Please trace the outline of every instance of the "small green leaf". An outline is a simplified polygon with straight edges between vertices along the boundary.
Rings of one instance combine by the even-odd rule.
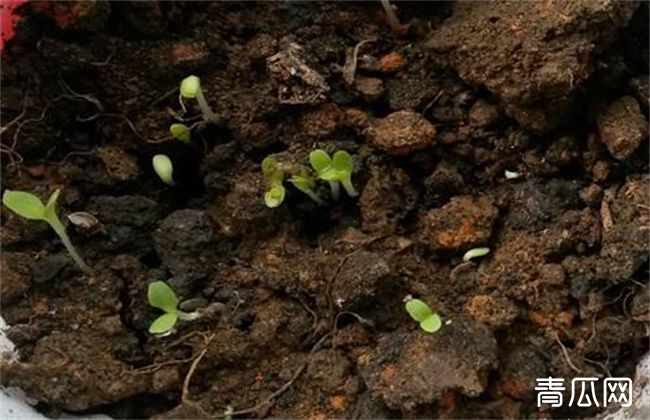
[[[50,222],[54,221],[55,223],[58,222],[58,217],[56,211],[56,204],[61,191],[62,190],[58,189],[52,193],[52,194],[49,198],[45,206],[44,215],[44,219]]]
[[[174,186],[175,182],[173,179],[173,165],[171,161],[168,156],[162,154],[158,154],[153,157],[152,162],[153,167],[156,173],[164,183],[170,186]]]
[[[261,165],[262,173],[266,179],[271,179],[276,172],[280,171],[279,164],[276,159],[272,156],[268,156],[262,161]]]
[[[286,191],[284,186],[280,185],[276,185],[269,189],[264,195],[264,201],[266,206],[270,208],[274,208],[280,206],[284,200]]]
[[[177,313],[165,313],[159,317],[150,325],[149,329],[149,333],[154,334],[159,334],[164,333],[172,329],[176,323],[178,318]]]
[[[406,302],[405,307],[410,316],[415,320],[419,322],[422,322],[431,316],[433,313],[427,304],[422,301],[418,299],[411,299]]]
[[[45,207],[40,199],[34,195],[26,192],[6,190],[3,196],[2,201],[5,206],[15,213],[24,218],[32,220],[45,220]]]
[[[481,257],[486,255],[490,252],[490,248],[488,247],[481,247],[479,248],[474,248],[466,252],[463,257],[463,261],[468,261],[472,259],[473,258]]]
[[[433,333],[439,330],[442,325],[442,321],[438,314],[434,313],[428,317],[420,322],[420,327],[425,331],[429,333]]]
[[[327,152],[323,150],[318,149],[311,152],[309,156],[309,160],[311,165],[316,172],[320,179],[322,174],[331,170],[332,168],[332,160]]]
[[[150,305],[163,310],[168,313],[176,313],[179,301],[174,292],[164,281],[157,281],[149,284],[148,289],[148,300]]]
[[[170,125],[170,132],[174,138],[187,143],[191,142],[191,137],[190,128],[184,124],[177,123]]]
[[[340,151],[335,152],[332,159],[332,165],[335,170],[347,174],[351,174],[353,170],[354,166],[353,160],[350,154],[342,150],[338,150]]]
[[[302,176],[298,175],[291,176],[290,182],[298,189],[303,192],[307,191],[311,191],[315,185],[314,180],[309,177]]]
[[[201,88],[200,83],[200,79],[196,76],[192,75],[185,78],[181,83],[180,88],[180,92],[183,97],[190,98],[194,98],[198,95]]]

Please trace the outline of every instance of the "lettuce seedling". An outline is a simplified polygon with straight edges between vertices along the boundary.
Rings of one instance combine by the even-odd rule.
[[[435,333],[442,327],[442,321],[438,314],[432,311],[428,305],[419,299],[413,299],[410,295],[405,298],[405,306],[406,310],[413,319],[419,322],[421,329],[429,333]]]
[[[149,284],[148,289],[148,300],[150,305],[156,308],[163,310],[165,313],[157,318],[149,327],[149,333],[154,334],[162,334],[172,330],[178,320],[191,321],[200,317],[200,313],[196,312],[185,312],[178,309],[179,300],[172,289],[164,281],[157,281]]]
[[[343,187],[349,196],[354,197],[358,195],[351,182],[351,176],[354,166],[352,158],[347,152],[341,150],[334,153],[333,157],[330,157],[328,153],[323,150],[318,149],[311,152],[309,158],[311,165],[317,174],[318,178],[329,182],[333,199],[338,200],[340,195],[339,188],[339,182]]]
[[[180,89],[181,105],[182,103],[182,98],[194,98],[196,99],[201,110],[204,121],[216,124],[219,122],[219,119],[211,110],[201,88],[200,79],[196,76],[192,75],[187,77],[181,82]]]
[[[45,221],[54,230],[77,265],[85,272],[90,273],[91,269],[82,259],[73,246],[66,232],[65,227],[60,220],[56,211],[56,202],[60,193],[60,189],[57,189],[49,198],[45,206],[40,199],[34,195],[26,192],[5,190],[2,200],[3,204],[12,211],[25,219]]]
[[[175,123],[170,126],[170,132],[174,138],[184,142],[188,144],[191,140],[190,128],[184,124],[179,123]]]
[[[173,165],[171,161],[168,156],[161,154],[157,154],[152,159],[152,164],[154,169],[156,173],[163,182],[169,186],[174,186],[175,182],[173,178]]]
[[[264,179],[267,185],[267,190],[264,195],[264,200],[266,207],[273,208],[280,206],[284,200],[286,192],[285,188],[283,184],[285,174],[284,170],[273,156],[267,156],[262,162],[261,167]]]
[[[466,252],[463,257],[463,261],[466,262],[474,258],[481,257],[486,255],[490,252],[490,248],[488,247],[480,247],[478,248],[474,248]]]
[[[288,169],[291,176],[289,180],[297,189],[305,194],[320,206],[327,204],[314,192],[315,180],[310,174],[307,168],[301,165],[295,164]]]

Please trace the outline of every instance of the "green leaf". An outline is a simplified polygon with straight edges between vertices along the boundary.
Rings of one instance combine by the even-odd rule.
[[[311,191],[315,184],[313,180],[309,177],[302,176],[298,175],[291,176],[290,182],[298,189],[303,192],[307,191]]]
[[[149,284],[148,289],[148,300],[150,305],[163,310],[168,313],[176,313],[179,301],[174,292],[164,281],[157,281]]]
[[[170,186],[174,186],[175,184],[173,177],[173,165],[169,157],[163,154],[157,154],[152,159],[152,164],[154,169],[156,173],[164,183]]]
[[[159,317],[150,325],[149,329],[149,333],[154,334],[159,334],[164,333],[168,331],[173,328],[177,321],[178,317],[177,313],[165,313]]]
[[[56,205],[61,189],[56,189],[49,198],[45,206],[44,213],[44,219],[51,223],[53,222],[56,223],[59,221],[56,211]]]
[[[311,152],[309,156],[309,160],[311,165],[316,172],[320,179],[322,178],[322,174],[332,169],[332,160],[327,152],[323,150],[318,149]]]
[[[433,314],[433,313],[427,304],[422,301],[418,299],[411,299],[406,302],[405,307],[410,316],[415,320],[419,322],[423,322]]]
[[[177,123],[170,125],[170,132],[174,138],[184,142],[188,144],[191,140],[190,128],[184,124]]]
[[[274,208],[280,206],[284,200],[286,191],[284,186],[280,185],[276,185],[269,189],[264,195],[264,201],[266,206],[270,208]]]
[[[442,325],[442,321],[438,314],[434,313],[428,317],[420,322],[420,327],[425,331],[429,333],[433,333],[439,330]]]
[[[190,98],[194,98],[198,95],[201,88],[200,84],[200,80],[197,76],[191,75],[184,79],[181,83],[180,88],[180,92],[183,97]]]
[[[340,151],[335,152],[332,159],[332,165],[335,170],[347,174],[351,174],[353,170],[354,166],[353,160],[350,154],[342,150],[338,150]]]
[[[5,206],[15,213],[24,218],[32,220],[45,220],[45,207],[40,199],[34,195],[26,192],[6,190],[3,196],[2,201]]]
[[[279,171],[279,164],[276,159],[272,156],[268,156],[262,161],[261,166],[262,172],[265,178],[269,180],[274,177],[272,176]]]

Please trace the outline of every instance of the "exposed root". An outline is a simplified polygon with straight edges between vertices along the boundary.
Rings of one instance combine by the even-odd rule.
[[[369,42],[375,41],[373,39],[368,39],[360,42],[351,50],[346,51],[346,60],[343,67],[342,72],[342,76],[345,82],[348,86],[354,84],[355,76],[358,60],[358,54],[360,47]]]
[[[582,372],[579,368],[575,366],[570,357],[568,351],[561,341],[560,340],[556,333],[555,337],[555,341],[558,343],[562,350],[567,363],[569,367],[579,374]]]
[[[197,404],[190,400],[189,393],[189,385],[192,377],[198,365],[207,352],[210,343],[216,335],[212,333],[207,339],[205,343],[204,347],[198,355],[194,359],[188,371],[183,382],[181,398],[183,404],[195,405]]]

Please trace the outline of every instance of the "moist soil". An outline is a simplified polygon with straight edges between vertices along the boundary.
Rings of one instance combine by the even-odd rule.
[[[94,272],[85,275],[74,265],[56,236],[44,223],[24,220],[2,207],[2,315],[17,351],[2,358],[2,385],[20,387],[45,415],[105,413],[118,418],[347,417],[512,418],[589,417],[601,408],[537,407],[536,378],[633,376],[636,363],[648,349],[648,85],[648,6],[630,2],[397,3],[401,29],[392,33],[379,3],[329,3],[39,2],[22,5],[16,37],[2,51],[2,189],[31,191],[44,199],[62,187],[59,209],[72,240]],[[287,183],[286,201],[279,208],[265,208],[260,163],[269,154],[286,163],[307,164],[310,150],[347,150],[356,160],[352,181],[360,196],[332,200],[327,183],[318,182],[316,191],[328,204],[321,207]],[[161,313],[147,304],[147,284],[159,280],[169,282],[186,310],[202,310],[201,319],[179,323],[171,336],[151,336],[146,329]],[[197,74],[218,122],[204,124],[194,101],[179,105],[177,86],[188,74]],[[407,314],[402,300],[408,294],[427,302],[444,320],[440,331],[427,335]],[[164,185],[150,167],[153,155],[168,154],[174,165],[175,187]],[[190,144],[170,138],[169,125],[181,121],[193,127]],[[487,256],[463,262],[463,253],[480,245],[491,248]],[[62,216],[86,211],[72,221]]]

